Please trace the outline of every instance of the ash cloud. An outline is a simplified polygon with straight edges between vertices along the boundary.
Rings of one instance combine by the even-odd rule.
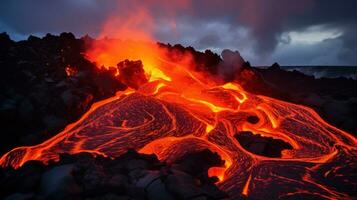
[[[146,8],[152,16],[156,26],[154,34],[158,40],[164,42],[179,43],[193,46],[202,50],[208,48],[212,49],[218,53],[224,49],[228,48],[240,51],[242,56],[256,65],[269,65],[276,61],[292,65],[313,63],[324,56],[322,52],[314,57],[297,51],[306,51],[310,48],[317,49],[322,46],[329,49],[323,49],[327,57],[333,57],[327,64],[332,65],[336,64],[357,65],[356,55],[357,39],[357,12],[355,12],[357,1],[353,0],[337,1],[313,0],[290,1],[282,0],[231,0],[221,1],[217,0],[175,1],[166,2],[157,0],[149,1],[140,1],[110,0],[106,1],[94,0],[64,0],[58,1],[36,0],[1,0],[0,5],[0,31],[8,31],[14,38],[24,39],[30,34],[42,35],[48,32],[55,33],[66,31],[74,32],[78,37],[87,34],[95,37],[100,33],[103,23],[111,16],[123,13],[134,12],[137,6]],[[295,44],[293,40],[283,37],[292,31],[298,32],[310,27],[320,25],[328,26],[341,30],[342,34],[337,38],[332,38],[313,44]],[[289,55],[281,52],[288,47]]]

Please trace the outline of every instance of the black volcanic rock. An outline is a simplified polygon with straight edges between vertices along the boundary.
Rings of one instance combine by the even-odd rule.
[[[10,39],[9,35],[5,32],[1,33],[0,34],[0,49],[2,53],[6,53],[4,52],[2,52],[6,50],[13,45],[14,42]]]
[[[205,52],[201,52],[197,51],[192,47],[191,46],[187,47],[185,47],[179,44],[173,45],[173,46],[169,44],[158,43],[159,46],[168,50],[168,58],[169,58],[173,61],[180,61],[181,57],[182,56],[186,54],[191,54],[195,63],[196,69],[197,71],[201,71],[208,72],[212,74],[217,75],[218,73],[218,66],[222,60],[222,59],[218,54],[214,53],[210,50],[205,50]]]
[[[176,160],[175,163],[179,165],[181,170],[191,175],[195,176],[199,176],[201,171],[202,172],[206,172],[211,166],[224,166],[224,162],[217,153],[213,153],[207,149],[200,152],[188,154],[183,156],[182,158]]]
[[[248,122],[252,124],[255,124],[259,122],[259,118],[256,116],[248,116],[247,119]]]
[[[246,91],[257,94],[262,94],[268,96],[274,96],[275,98],[279,97],[280,98],[285,98],[285,99],[289,98],[289,94],[287,92],[274,88],[274,86],[268,81],[266,81],[262,74],[256,68],[252,67],[248,61],[243,64],[243,65],[240,70],[236,73],[233,80],[231,81],[234,81],[241,85]]]
[[[268,157],[276,157],[278,158],[282,156],[282,151],[286,149],[293,149],[293,147],[288,143],[282,140],[269,137],[264,137],[259,134],[253,134],[252,132],[246,131],[237,132],[234,136],[238,141],[243,148],[255,154]]]
[[[47,34],[43,39],[31,35],[28,40],[16,42],[11,41],[6,33],[0,34],[0,65],[3,75],[0,80],[0,124],[3,129],[3,134],[7,136],[2,138],[0,149],[1,154],[16,146],[25,145],[30,145],[38,143],[58,132],[64,128],[67,124],[73,122],[86,112],[93,102],[113,96],[116,91],[124,89],[126,87],[114,76],[114,72],[102,70],[98,70],[96,66],[83,57],[84,47],[84,41],[76,39],[72,33],[63,33],[59,36]],[[72,73],[67,75],[69,69]]]
[[[142,62],[140,60],[136,61],[133,61],[125,60],[117,64],[117,67],[119,71],[119,80],[126,85],[134,89],[138,89],[139,87],[140,86],[148,82],[147,78],[146,77]]]
[[[210,159],[220,161],[219,157],[208,150],[202,152],[198,152],[193,155],[187,155],[172,167],[160,161],[153,155],[145,155],[131,150],[117,158],[105,158],[100,156],[94,157],[87,153],[82,153],[71,155],[63,154],[58,162],[50,162],[48,166],[36,161],[30,161],[20,168],[15,170],[9,168],[5,169],[0,169],[0,198],[11,199],[30,197],[36,199],[148,199],[193,199],[197,198],[204,199],[222,199],[228,197],[225,193],[219,190],[213,182],[205,181],[210,179],[207,174],[207,168],[201,168],[202,171],[196,172],[202,176],[194,176],[178,168],[184,168],[187,163],[196,164],[197,162],[191,158],[201,155],[205,155],[205,157],[214,156]],[[207,162],[207,167],[216,166],[215,162]]]
[[[271,70],[280,70],[281,69],[279,64],[275,62],[275,63],[267,69]]]

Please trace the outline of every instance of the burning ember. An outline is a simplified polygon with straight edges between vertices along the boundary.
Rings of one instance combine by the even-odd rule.
[[[70,77],[70,76],[74,76],[77,72],[74,68],[68,65],[68,66],[65,67],[65,71],[67,76]]]
[[[2,167],[11,166],[17,169],[30,160],[39,160],[45,163],[51,160],[57,160],[60,153],[71,153],[88,152],[93,154],[114,157],[121,155],[131,148],[135,149],[142,153],[157,155],[160,160],[171,163],[188,153],[208,149],[219,154],[225,162],[224,166],[209,168],[209,175],[219,177],[218,186],[229,194],[230,198],[235,199],[242,195],[254,198],[264,193],[266,198],[273,197],[287,198],[292,195],[307,194],[324,198],[350,198],[329,185],[328,181],[332,178],[351,180],[344,176],[328,177],[332,171],[337,172],[344,169],[341,163],[348,165],[356,164],[356,139],[347,133],[326,123],[310,108],[258,95],[247,93],[237,82],[221,83],[219,79],[205,73],[193,70],[195,64],[189,54],[167,51],[152,43],[140,43],[124,42],[115,45],[110,41],[102,43],[98,44],[88,52],[88,58],[96,62],[99,67],[114,67],[117,71],[117,77],[129,86],[128,90],[118,92],[116,96],[94,104],[91,109],[76,122],[66,127],[64,131],[39,145],[16,148],[2,156],[0,163]],[[66,68],[67,75],[72,75],[72,70]],[[326,181],[320,181],[319,177],[326,177]]]

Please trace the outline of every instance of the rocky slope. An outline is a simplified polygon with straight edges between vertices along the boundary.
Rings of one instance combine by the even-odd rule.
[[[116,158],[105,158],[100,156],[94,157],[87,153],[83,153],[72,155],[63,154],[58,162],[52,162],[47,165],[37,161],[32,161],[27,163],[18,170],[8,169],[0,169],[0,198],[5,200],[22,199],[75,199],[98,200],[127,200],[131,199],[164,200],[184,199],[201,200],[209,199],[213,200],[227,198],[226,194],[218,189],[214,183],[219,180],[215,177],[209,178],[207,172],[209,167],[216,166],[220,166],[224,163],[218,155],[207,150],[183,156],[181,159],[169,164],[163,163],[158,160],[155,155],[149,155],[139,154],[133,150],[129,150],[126,154]],[[193,164],[196,168],[192,168]]]
[[[113,96],[115,92],[126,88],[125,81],[119,79],[114,76],[115,71],[100,70],[92,63],[85,58],[84,53],[86,46],[94,40],[87,36],[77,40],[72,33],[63,33],[57,37],[49,34],[42,38],[31,36],[26,41],[13,42],[6,33],[1,33],[0,38],[0,64],[3,76],[0,80],[0,123],[4,137],[1,139],[0,154],[4,153],[14,147],[22,145],[31,145],[41,142],[57,133],[70,123],[76,120],[87,111],[94,102]],[[312,107],[326,120],[336,126],[352,133],[357,134],[357,80],[342,78],[324,78],[316,79],[296,71],[289,72],[282,69],[276,64],[269,68],[263,69],[252,67],[240,57],[238,52],[225,51],[222,57],[209,51],[199,52],[191,47],[184,47],[180,45],[158,44],[170,51],[191,53],[196,63],[196,70],[208,72],[227,81],[237,81],[248,91],[256,94],[260,94]]]

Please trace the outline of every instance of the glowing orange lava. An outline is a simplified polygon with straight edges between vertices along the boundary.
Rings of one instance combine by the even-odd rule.
[[[143,153],[155,153],[159,159],[169,162],[186,153],[207,148],[219,154],[226,162],[224,167],[217,167],[209,169],[209,175],[216,176],[220,179],[219,186],[230,194],[232,198],[242,195],[251,196],[251,191],[260,190],[259,182],[270,180],[281,181],[286,179],[272,169],[275,165],[282,166],[288,166],[292,163],[307,170],[299,181],[307,182],[316,186],[315,193],[321,196],[327,196],[337,198],[345,196],[331,188],[323,187],[310,176],[311,171],[318,170],[321,166],[332,162],[342,153],[356,157],[356,138],[326,123],[310,108],[281,101],[267,97],[254,95],[246,92],[236,83],[230,83],[219,85],[201,74],[191,70],[190,66],[184,65],[187,61],[179,63],[166,62],[164,57],[158,57],[155,62],[159,63],[156,69],[149,71],[146,75],[152,77],[148,83],[143,85],[136,91],[129,89],[125,91],[118,92],[116,96],[94,104],[90,110],[79,120],[54,137],[36,146],[18,147],[2,156],[0,162],[2,166],[12,166],[17,168],[30,160],[40,160],[46,163],[52,159],[58,159],[59,153],[71,153],[88,152],[101,155],[114,157],[122,154],[129,148],[134,148]],[[283,140],[292,145],[294,149],[284,150],[282,158],[270,158],[253,154],[243,149],[233,135],[241,131],[248,131]],[[255,124],[251,124],[246,120],[248,116],[257,116],[260,121]],[[260,176],[259,170],[265,169],[271,173],[271,177],[265,178]],[[160,73],[149,73],[155,71]]]

